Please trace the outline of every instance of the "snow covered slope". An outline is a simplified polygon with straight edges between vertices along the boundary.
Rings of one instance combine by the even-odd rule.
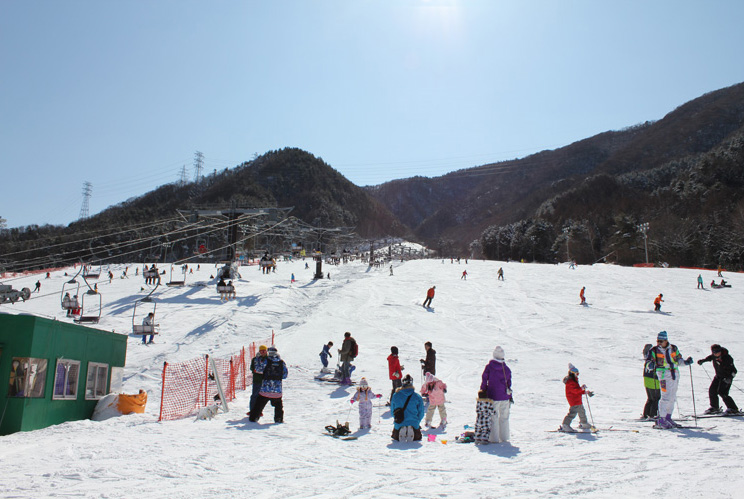
[[[722,343],[743,367],[744,343],[741,336],[743,275],[726,275],[733,288],[696,290],[697,271],[678,269],[636,269],[602,265],[576,267],[476,261],[461,264],[429,260],[394,264],[394,275],[357,263],[323,268],[332,278],[313,282],[314,264],[306,270],[303,262],[280,263],[277,272],[264,276],[256,267],[242,267],[235,300],[222,304],[213,289],[215,267],[203,265],[183,288],[158,288],[157,317],[163,331],[153,346],[141,346],[139,337],[130,337],[125,376],[126,393],[145,389],[150,396],[146,413],[101,421],[80,421],[0,438],[0,497],[275,497],[495,497],[579,496],[584,497],[645,497],[667,493],[679,497],[736,497],[744,487],[741,447],[744,420],[718,418],[699,421],[715,429],[662,431],[629,420],[638,417],[645,401],[641,360],[644,343],[654,343],[658,331],[665,330],[684,356],[708,356],[710,343]],[[207,354],[226,356],[271,334],[276,331],[276,344],[290,371],[285,384],[285,424],[273,425],[270,406],[259,424],[247,422],[248,392],[239,393],[229,412],[209,421],[182,420],[158,423],[159,379],[163,361],[176,362]],[[437,375],[448,384],[449,426],[432,442],[404,444],[391,442],[392,418],[384,409],[375,409],[371,430],[358,431],[358,414],[348,401],[354,389],[315,381],[321,346],[331,339],[339,348],[345,331],[350,331],[361,346],[354,378],[365,376],[376,393],[390,394],[386,359],[391,345],[399,346],[401,362],[420,386],[419,359],[424,356],[424,341],[431,341],[438,355]],[[503,347],[514,378],[510,443],[484,446],[454,443],[466,424],[473,425],[479,378],[496,344]],[[552,433],[568,410],[562,380],[570,361],[581,370],[581,381],[596,392],[590,407],[596,427],[632,430],[584,435]],[[100,328],[129,332],[134,299],[144,296],[142,277],[119,278],[124,267],[115,266],[113,281],[100,280],[104,309]],[[42,291],[28,302],[0,306],[1,313],[33,313],[67,320],[59,308],[59,292],[65,279],[61,270],[42,280]],[[693,380],[698,415],[706,409],[711,363],[683,371],[677,410],[693,415],[691,384]],[[349,420],[358,440],[341,441],[322,435],[324,425]],[[420,306],[430,285],[437,285],[432,312]],[[17,288],[33,286],[39,276],[4,281]],[[653,313],[653,298],[664,293],[663,314]],[[740,381],[735,380],[732,397],[744,405]],[[578,306],[580,287],[586,286],[587,307]],[[496,281],[497,268],[504,267],[505,281]],[[704,272],[706,287],[715,273]],[[299,281],[290,285],[291,272]]]

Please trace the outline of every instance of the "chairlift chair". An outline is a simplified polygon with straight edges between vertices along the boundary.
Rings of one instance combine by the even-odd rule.
[[[99,264],[95,270],[92,264],[88,264],[83,267],[83,278],[87,280],[88,279],[99,279],[101,272],[101,265]]]
[[[138,306],[144,303],[152,303],[152,309],[147,311],[148,315],[151,311],[154,315],[156,310],[156,305],[155,301],[148,297],[136,301],[134,307],[132,318],[133,334],[142,335],[146,334],[149,335],[159,334],[158,330],[159,324],[148,325],[142,324],[142,320],[138,316]]]
[[[99,292],[92,290],[88,290],[82,295],[81,310],[80,316],[76,319],[74,319],[74,322],[79,323],[99,323],[102,310],[102,300],[101,295]],[[91,309],[95,309],[96,298],[97,296],[97,314],[91,313]],[[87,303],[87,309],[86,306],[86,301]]]
[[[77,280],[73,278],[63,284],[61,295],[61,308],[64,310],[73,310],[77,307],[73,298],[68,295],[79,296],[80,284]],[[72,291],[74,288],[74,294]]]
[[[174,265],[171,265],[170,270],[170,281],[165,284],[170,287],[173,286],[183,286],[185,285],[186,273],[184,269],[183,271],[183,275],[181,280],[174,280],[173,275]]]

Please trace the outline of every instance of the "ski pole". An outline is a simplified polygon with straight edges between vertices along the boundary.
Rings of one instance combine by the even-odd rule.
[[[351,410],[353,407],[354,400],[353,399],[350,401],[350,405],[348,413],[347,411],[347,416],[345,421],[348,422],[349,420]]]
[[[693,407],[693,411],[695,423],[695,426],[697,426],[697,419],[695,402],[694,391],[694,386],[692,372],[691,364],[688,365],[688,366],[690,370],[691,390],[692,394]]]
[[[589,409],[590,416],[592,423],[592,427],[595,427],[595,425],[589,402],[589,398],[588,394],[585,393],[585,394],[587,405],[588,411]]]

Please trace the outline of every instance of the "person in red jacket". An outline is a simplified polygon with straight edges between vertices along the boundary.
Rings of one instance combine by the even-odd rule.
[[[423,304],[423,306],[428,308],[430,306],[435,294],[435,290],[436,288],[437,287],[433,286],[427,291],[427,296]]]
[[[585,295],[585,287],[582,287],[581,291],[580,292],[580,298],[581,302],[580,303],[581,305],[585,305],[586,304]]]
[[[579,385],[578,379],[579,373],[578,369],[569,362],[569,370],[568,374],[564,379],[566,397],[570,407],[568,414],[563,419],[560,429],[562,431],[575,431],[570,425],[574,418],[578,415],[580,421],[579,428],[584,429],[588,429],[592,427],[588,422],[582,400],[583,395],[593,396],[593,392],[586,390],[586,385]]]
[[[403,368],[400,364],[398,356],[398,348],[395,346],[391,346],[391,354],[387,358],[389,369],[389,377],[392,382],[392,391],[390,396],[390,400],[385,404],[389,406],[393,395],[402,384],[402,372]]]

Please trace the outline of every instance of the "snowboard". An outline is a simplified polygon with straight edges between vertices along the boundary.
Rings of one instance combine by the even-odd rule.
[[[338,440],[355,440],[359,437],[350,435],[346,436],[341,436],[335,435],[331,433],[326,432],[321,434],[332,437]]]

